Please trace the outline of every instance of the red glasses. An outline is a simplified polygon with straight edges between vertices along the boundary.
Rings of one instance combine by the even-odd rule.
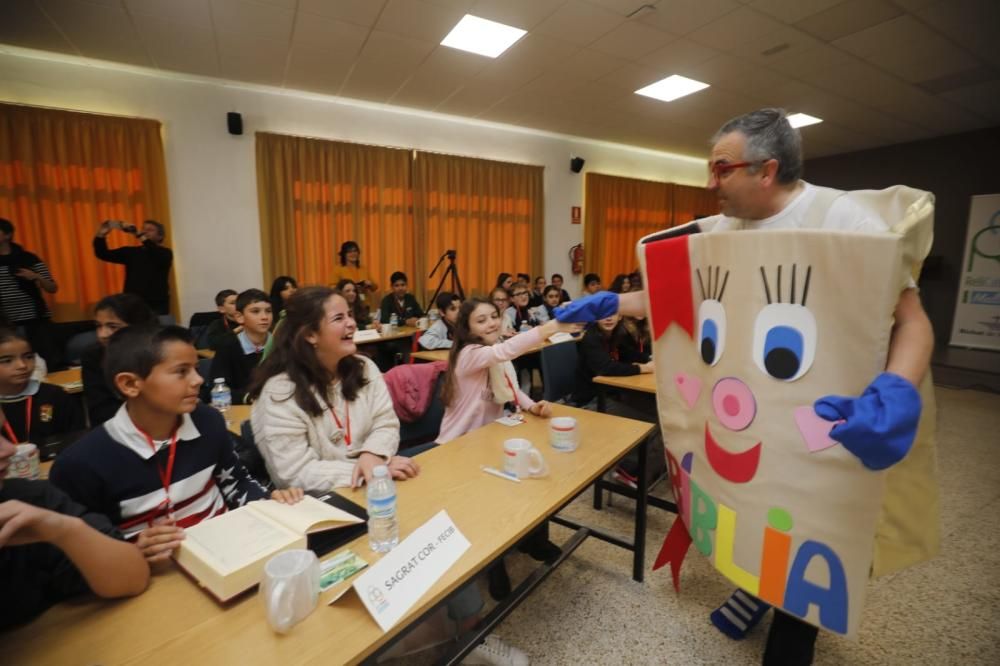
[[[710,162],[708,166],[710,174],[718,181],[725,175],[736,169],[763,164],[763,161],[746,161],[729,163],[727,162],[720,161],[716,162]]]

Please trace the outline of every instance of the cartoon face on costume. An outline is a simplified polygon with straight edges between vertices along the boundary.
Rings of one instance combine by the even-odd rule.
[[[644,242],[639,246],[649,295],[661,423],[678,510],[697,549],[737,586],[790,613],[833,632],[854,633],[860,616],[883,489],[883,475],[866,469],[856,457],[828,437],[833,425],[814,414],[813,401],[828,394],[859,395],[885,365],[894,306],[900,289],[900,251],[898,237],[817,231],[743,231],[695,234]]]

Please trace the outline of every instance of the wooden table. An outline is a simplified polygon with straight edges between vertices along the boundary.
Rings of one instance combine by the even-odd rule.
[[[358,345],[373,344],[412,337],[419,329],[415,327],[403,326],[398,326],[396,331],[390,335],[384,335],[380,334],[379,338],[374,338],[370,340],[356,342]],[[382,325],[384,330],[386,325]]]
[[[417,479],[398,483],[400,534],[404,537],[444,508],[472,545],[396,626],[384,634],[351,591],[332,606],[321,606],[284,637],[270,631],[256,592],[222,607],[173,566],[155,576],[145,594],[127,600],[107,601],[84,598],[55,606],[34,622],[4,636],[4,662],[14,664],[238,664],[312,664],[355,663],[370,656],[401,631],[445,599],[580,492],[646,436],[650,424],[554,404],[554,414],[578,418],[582,442],[574,453],[558,453],[548,446],[548,421],[528,415],[526,424],[512,428],[493,423],[419,456],[422,472]],[[502,441],[512,437],[530,438],[543,453],[551,469],[549,477],[517,483],[482,473],[480,465],[502,465]],[[371,562],[379,557],[368,549],[367,535],[351,543],[348,547]],[[364,503],[363,490],[343,492],[357,503]]]
[[[44,382],[60,386],[66,392],[72,394],[82,393],[83,389],[82,378],[82,372],[80,367],[75,367],[64,370],[50,373],[44,378]]]
[[[250,418],[252,405],[232,405],[229,411],[226,415],[227,426],[230,432],[237,435],[241,435],[241,424],[246,420]]]
[[[200,358],[211,359],[216,355],[215,351],[211,349],[197,349],[197,354]]]
[[[649,373],[627,376],[597,376],[593,378],[594,383],[600,384],[620,389],[652,394],[656,394],[656,378],[654,373]]]

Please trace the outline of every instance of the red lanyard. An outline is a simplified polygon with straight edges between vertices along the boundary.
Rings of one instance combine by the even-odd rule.
[[[609,340],[605,340],[604,343],[605,349],[611,359],[617,362],[620,358],[620,354],[618,349],[612,346]]]
[[[176,452],[179,427],[174,430],[170,441],[168,459],[166,470],[157,463],[158,470],[164,490],[166,494],[165,504],[169,508],[171,504],[169,493]],[[154,455],[158,452],[152,437],[136,425],[137,430],[142,434],[149,444]]]
[[[510,379],[509,375],[504,371],[504,376],[508,386],[513,394],[513,398],[515,405],[518,410],[521,410],[517,393]]]
[[[4,429],[10,442],[15,444],[18,443],[30,441],[30,433],[32,414],[32,410],[33,396],[28,396],[26,401],[25,418],[25,438],[22,440],[18,440],[14,433],[13,429],[9,422],[5,418],[4,423]]]
[[[337,415],[332,405],[330,405],[330,411],[333,419],[338,429],[345,430],[345,441],[348,447],[350,447],[352,442],[349,409],[348,403],[345,400],[345,415],[346,429],[343,425]]]

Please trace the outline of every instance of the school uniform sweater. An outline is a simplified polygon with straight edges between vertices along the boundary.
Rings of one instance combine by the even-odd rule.
[[[106,381],[103,369],[105,347],[96,343],[86,349],[81,356],[83,391],[91,426],[95,427],[103,423],[115,415],[123,401]]]
[[[81,573],[63,551],[47,542],[18,545],[6,545],[0,549],[0,590],[4,591],[0,605],[0,631],[28,621],[59,601],[88,592],[89,588]],[[104,515],[90,511],[47,482],[22,479],[5,479],[0,490],[0,503],[16,500],[65,515],[81,518],[88,526],[108,536],[121,539],[121,534]]]
[[[9,439],[12,431],[15,438],[15,443],[30,443],[41,444],[63,435],[85,429],[84,419],[79,400],[68,394],[59,386],[45,383],[29,384],[29,389],[19,397],[0,398],[0,405],[6,418],[6,424],[2,430]],[[28,413],[30,401],[30,420]],[[32,390],[36,385],[38,390]]]
[[[239,323],[229,319],[224,315],[220,315],[217,319],[213,320],[208,326],[204,335],[208,348],[214,351],[218,351],[228,340],[235,336],[234,330],[240,326]]]
[[[390,323],[392,314],[397,314],[399,324],[403,325],[407,319],[423,317],[424,313],[413,295],[406,293],[401,304],[394,295],[390,293],[382,299],[380,307],[380,322],[384,324]]]
[[[594,323],[589,326],[578,345],[578,387],[573,394],[573,401],[578,404],[584,404],[593,399],[596,394],[596,389],[592,381],[595,376],[628,376],[640,374],[640,368],[635,364],[647,362],[650,357],[648,350],[640,350],[635,340],[627,333],[622,325],[618,326],[610,338],[606,339],[598,325]]]
[[[214,379],[222,377],[231,391],[233,404],[244,404],[254,369],[259,365],[266,344],[259,347],[250,342],[244,331],[236,335],[232,335],[220,346],[212,360],[210,374],[202,388],[202,400],[210,401],[210,393]]]
[[[130,418],[126,404],[121,407],[114,417],[79,440],[58,456],[50,472],[50,481],[88,509],[107,515],[129,540],[171,513],[180,527],[188,527],[251,501],[269,498],[267,491],[251,477],[236,455],[223,417],[215,410],[200,403],[191,414],[183,414],[178,430],[174,465],[169,484],[169,500],[160,475],[168,466],[170,439],[154,441],[155,451]]]

